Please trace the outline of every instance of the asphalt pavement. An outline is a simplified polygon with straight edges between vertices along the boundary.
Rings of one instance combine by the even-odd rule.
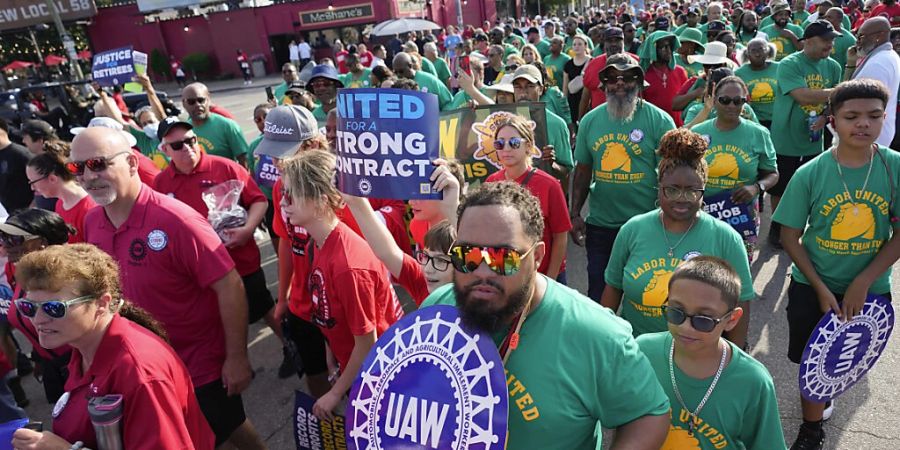
[[[790,274],[790,261],[786,253],[764,246],[751,266],[758,300],[752,304],[750,334],[751,354],[765,364],[775,380],[779,407],[787,443],[793,442],[800,422],[799,394],[796,365],[788,361],[786,356],[787,326],[785,311],[787,286]],[[899,337],[894,333],[881,358],[868,375],[837,400],[834,416],[825,426],[827,436],[826,449],[840,449],[895,450],[900,448],[900,428],[896,425],[900,412],[900,384],[896,379],[900,362]],[[256,375],[253,383],[243,395],[246,412],[271,449],[294,449],[291,422],[294,389],[305,389],[305,383],[295,377],[284,380],[278,379],[277,370],[282,358],[281,345],[268,328],[260,324],[250,326],[248,341],[251,362]],[[248,141],[259,134],[251,118],[254,105],[265,101],[264,86],[280,83],[279,77],[266,77],[245,88],[238,79],[210,84],[212,101],[232,112],[238,120]],[[587,287],[585,250],[570,242],[567,263],[568,279],[571,286],[586,294]],[[26,409],[33,419],[50,423],[50,409],[37,382],[30,376],[22,382],[33,404]],[[263,256],[263,266],[274,296],[277,279],[277,265],[271,244],[267,241],[259,241]],[[161,85],[159,89],[168,91],[171,96],[179,94],[175,86]],[[898,292],[898,276],[896,270],[892,279],[892,292]],[[768,214],[764,214],[762,233],[767,234]]]

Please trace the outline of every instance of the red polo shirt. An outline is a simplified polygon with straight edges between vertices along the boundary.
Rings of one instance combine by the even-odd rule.
[[[219,311],[218,298],[211,285],[228,274],[235,266],[225,247],[204,217],[182,202],[142,186],[138,197],[126,221],[117,229],[110,222],[103,208],[95,208],[88,213],[85,223],[85,239],[110,254],[119,264],[125,297],[148,311],[166,327],[172,346],[185,363],[196,386],[201,386],[220,379],[225,355],[224,331]]]
[[[74,349],[69,366],[69,377],[65,384],[66,394],[58,401],[53,413],[53,432],[70,442],[82,441],[89,448],[98,448],[97,439],[87,409],[89,398],[115,394],[123,395],[123,415],[120,425],[123,447],[129,449],[213,449],[215,437],[199,407],[188,372],[173,350],[152,332],[118,315],[113,318],[100,343],[90,367],[85,372],[81,353]]]
[[[202,154],[197,165],[190,174],[180,173],[172,163],[156,177],[155,188],[158,192],[171,196],[187,204],[204,217],[208,217],[208,208],[201,196],[208,188],[230,180],[238,180],[244,184],[240,199],[240,205],[247,210],[255,203],[267,204],[267,199],[253,179],[249,172],[234,161],[214,155]],[[260,252],[255,240],[251,237],[244,245],[228,249],[238,272],[242,276],[249,275],[259,270],[261,261]]]
[[[136,148],[132,148],[132,152],[138,160],[138,174],[142,182],[154,189],[154,180],[160,172],[159,168],[156,166],[150,158],[144,155]]]
[[[86,195],[69,210],[64,209],[62,200],[56,202],[55,212],[60,215],[65,222],[75,228],[76,233],[69,236],[68,243],[74,243],[85,242],[84,233],[84,220],[89,210],[97,206],[90,196]]]
[[[319,248],[315,248],[315,242],[310,241],[306,250],[313,253],[307,285],[312,311],[312,322],[318,326],[328,340],[329,346],[342,367],[346,367],[355,344],[354,337],[364,335],[374,330],[379,336],[403,315],[402,308],[381,261],[375,256],[367,243],[342,222],[336,226]]]
[[[591,93],[591,101],[590,110],[606,102],[606,97],[605,92],[599,80],[599,74],[602,69],[605,68],[608,55],[605,53],[590,60],[585,67],[584,71],[583,80],[584,87]],[[629,55],[639,61],[637,55],[625,52]]]
[[[666,68],[661,69],[652,65],[645,71],[645,80],[651,85],[643,91],[642,95],[645,100],[653,104],[668,113],[673,119],[677,127],[681,127],[683,124],[681,117],[681,112],[673,109],[673,100],[679,89],[688,79],[687,73],[684,68],[677,66],[673,69]]]

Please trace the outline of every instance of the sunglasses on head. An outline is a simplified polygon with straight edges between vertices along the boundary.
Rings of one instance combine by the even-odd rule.
[[[417,251],[415,256],[418,263],[424,267],[430,262],[432,266],[435,270],[442,271],[446,271],[450,265],[451,261],[447,259],[439,257],[430,256],[426,252],[422,251]]]
[[[82,161],[71,161],[66,164],[66,168],[72,175],[81,176],[84,174],[85,168],[89,169],[93,172],[101,172],[107,169],[112,164],[112,160],[117,157],[123,155],[130,155],[132,151],[123,151],[108,157],[97,157]]]
[[[205,104],[207,100],[207,98],[203,97],[197,97],[195,98],[191,98],[185,99],[185,101],[188,105],[192,106],[198,104]]]
[[[175,151],[181,151],[185,145],[192,146],[197,143],[197,136],[191,136],[179,141],[168,142],[167,145],[171,147]]]
[[[727,318],[735,310],[729,310],[726,314],[719,318],[714,318],[702,315],[689,315],[682,309],[664,304],[662,307],[667,321],[674,325],[680,325],[690,318],[690,324],[695,330],[706,333],[711,332],[719,323]]]
[[[503,150],[508,144],[508,148],[517,149],[521,148],[523,143],[523,139],[519,137],[513,137],[505,140],[501,138],[496,139],[493,144],[495,150]]]
[[[718,102],[725,106],[729,105],[733,103],[737,106],[741,106],[747,102],[747,98],[739,96],[731,97],[723,96],[719,96],[717,99]]]
[[[517,250],[505,247],[486,247],[467,245],[453,245],[449,252],[450,260],[455,270],[464,273],[471,273],[478,269],[483,262],[495,273],[502,276],[512,276],[520,270],[522,260],[536,247],[535,243],[531,248],[523,253]]]
[[[27,241],[38,238],[40,236],[31,235],[23,236],[15,235],[11,235],[0,231],[0,245],[7,248],[21,246]]]
[[[55,319],[60,319],[66,316],[67,310],[70,306],[91,301],[96,297],[92,295],[87,295],[68,300],[52,300],[41,302],[31,300],[24,298],[15,300],[16,308],[24,315],[30,318],[34,318],[37,314],[39,308],[48,316]]]

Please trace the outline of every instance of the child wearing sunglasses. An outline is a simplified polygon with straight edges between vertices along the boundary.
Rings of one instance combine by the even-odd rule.
[[[723,338],[723,333],[736,327],[743,313],[738,304],[741,288],[741,279],[726,261],[712,256],[699,256],[682,264],[676,269],[668,283],[668,298],[663,308],[669,331],[641,335],[636,339],[639,347],[647,357],[660,384],[667,395],[672,406],[671,423],[664,448],[692,448],[711,450],[728,447],[764,450],[786,449],[781,425],[773,379],[764,366],[734,344]]]

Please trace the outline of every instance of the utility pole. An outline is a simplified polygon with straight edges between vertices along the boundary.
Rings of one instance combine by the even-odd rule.
[[[463,17],[462,6],[463,0],[454,0],[456,1],[456,5],[458,24],[458,32],[462,35],[463,28],[464,26],[463,21]]]
[[[62,22],[57,6],[53,0],[44,0],[48,7],[52,17],[58,33],[61,37],[62,43],[67,52],[70,69],[73,73],[75,79],[79,80],[83,79],[83,74],[77,59],[77,52],[76,52],[74,39],[68,34]]]

